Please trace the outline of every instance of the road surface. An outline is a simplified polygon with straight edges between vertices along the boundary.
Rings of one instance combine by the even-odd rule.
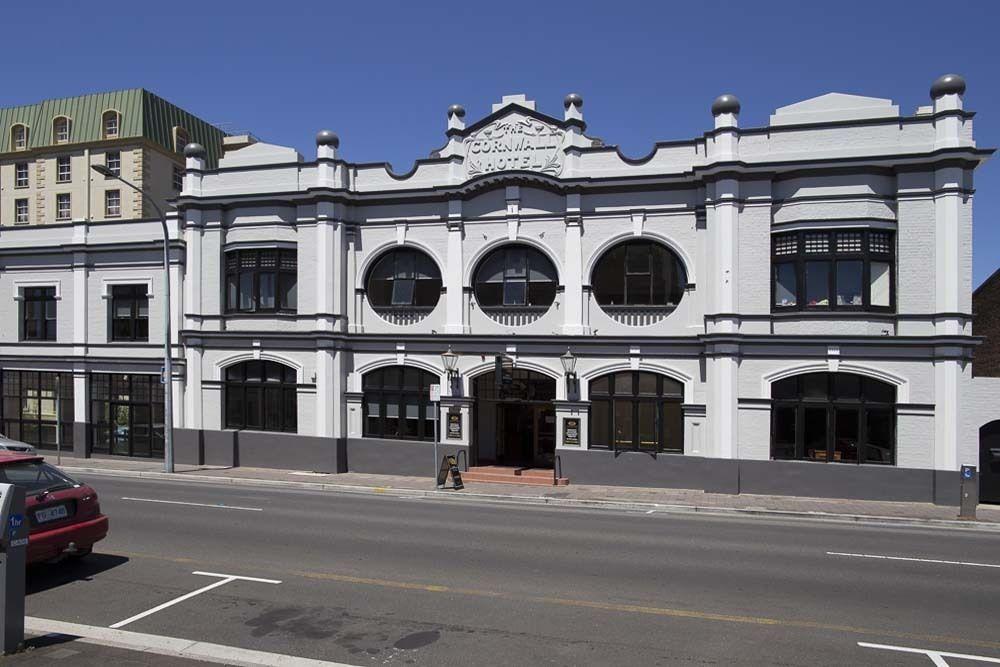
[[[111,525],[111,535],[87,561],[33,569],[29,577],[28,615],[359,665],[860,665],[933,665],[925,654],[863,646],[859,643],[1000,658],[1000,533],[735,517],[573,509],[409,497],[405,494],[365,495],[91,476]],[[949,657],[947,664],[976,664]]]

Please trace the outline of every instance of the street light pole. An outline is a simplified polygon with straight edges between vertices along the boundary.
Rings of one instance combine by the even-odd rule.
[[[163,331],[164,341],[163,362],[164,370],[161,380],[165,385],[164,396],[164,470],[168,473],[174,473],[173,430],[172,367],[171,328],[170,303],[171,297],[169,266],[169,235],[165,215],[159,205],[140,188],[103,165],[95,164],[92,169],[103,176],[117,180],[138,193],[156,210],[159,215],[163,238],[163,292],[164,296],[163,309]]]

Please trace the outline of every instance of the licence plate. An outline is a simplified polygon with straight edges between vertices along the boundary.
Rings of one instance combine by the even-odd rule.
[[[68,511],[65,505],[60,505],[54,507],[43,509],[36,511],[35,516],[38,523],[44,523],[68,517]]]

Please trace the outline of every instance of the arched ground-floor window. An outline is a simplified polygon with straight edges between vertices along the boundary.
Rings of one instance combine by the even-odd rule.
[[[415,440],[432,440],[434,436],[434,423],[436,415],[430,400],[429,389],[431,384],[437,384],[440,380],[437,375],[418,368],[405,366],[390,366],[371,371],[363,376],[363,436],[368,437],[378,437]]]
[[[798,375],[775,382],[772,386],[772,416],[771,455],[773,459],[799,459],[830,462],[894,465],[896,445],[895,411],[896,387],[873,378],[847,373],[829,373],[821,372]]]
[[[297,432],[297,389],[295,369],[276,362],[252,360],[236,364],[225,370],[225,428],[271,431]]]
[[[683,452],[683,384],[670,378],[650,372],[624,371],[596,378],[590,382],[590,447],[595,448],[657,452]]]

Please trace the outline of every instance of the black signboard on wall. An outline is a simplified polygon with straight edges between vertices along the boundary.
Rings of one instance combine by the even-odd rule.
[[[462,416],[460,412],[450,412],[447,414],[446,437],[448,439],[454,439],[461,440],[463,436],[462,433]]]
[[[580,422],[579,418],[563,418],[563,442],[564,446],[580,446]]]

